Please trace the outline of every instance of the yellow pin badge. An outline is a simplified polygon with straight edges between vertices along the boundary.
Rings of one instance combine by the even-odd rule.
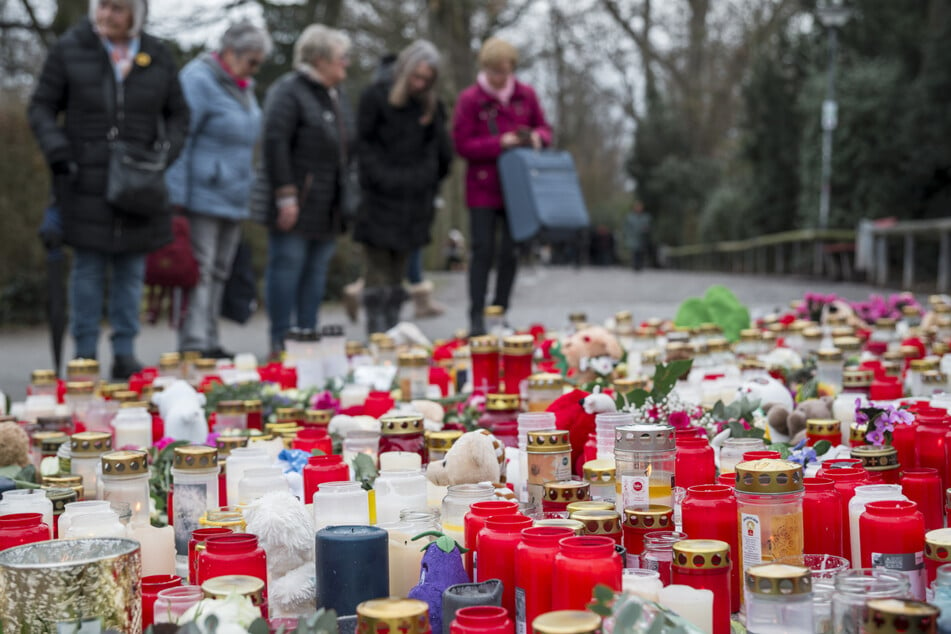
[[[142,67],[146,67],[150,65],[152,60],[151,56],[147,53],[141,52],[135,56],[134,60],[136,65]]]

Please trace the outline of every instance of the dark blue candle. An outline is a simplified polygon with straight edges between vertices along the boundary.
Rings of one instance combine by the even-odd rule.
[[[341,616],[355,614],[357,605],[365,600],[389,597],[388,534],[386,530],[372,526],[345,526],[329,526],[316,533],[316,572],[317,606],[335,610]]]

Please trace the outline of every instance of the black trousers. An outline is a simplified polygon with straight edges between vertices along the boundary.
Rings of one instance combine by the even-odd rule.
[[[496,270],[495,295],[492,305],[499,305],[507,309],[517,270],[518,258],[518,245],[511,238],[504,208],[471,208],[469,212],[471,250],[469,272],[470,318],[481,318],[485,304],[490,270],[495,266]]]

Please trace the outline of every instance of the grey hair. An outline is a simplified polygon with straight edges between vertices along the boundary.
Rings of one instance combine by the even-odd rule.
[[[421,39],[413,42],[401,51],[395,63],[393,84],[388,97],[390,104],[396,107],[401,107],[405,106],[409,98],[407,83],[409,78],[420,64],[424,63],[432,69],[434,73],[433,81],[428,90],[418,98],[424,106],[424,114],[421,122],[427,124],[431,121],[435,111],[437,100],[435,85],[438,78],[441,62],[441,55],[434,45],[427,40]]]
[[[240,56],[248,53],[261,52],[265,57],[269,55],[273,49],[273,42],[267,30],[248,21],[242,21],[229,26],[222,36],[219,45],[219,51],[229,50]]]
[[[148,5],[147,0],[116,0],[131,9],[133,16],[133,23],[129,33],[133,37],[140,35],[146,21],[148,12]],[[96,13],[102,0],[90,0],[88,12],[88,16],[94,27],[96,23]]]
[[[303,31],[295,42],[293,63],[296,68],[303,64],[312,65],[316,60],[321,59],[332,61],[336,53],[347,54],[351,46],[351,39],[344,32],[319,24],[312,24]]]

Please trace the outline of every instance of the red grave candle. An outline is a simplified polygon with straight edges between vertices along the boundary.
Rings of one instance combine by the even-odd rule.
[[[813,446],[820,441],[825,440],[829,442],[834,446],[840,444],[842,438],[841,423],[836,419],[810,419],[806,421],[806,432],[807,446]]]
[[[948,486],[947,475],[943,473],[947,466],[946,445],[946,439],[951,421],[942,409],[938,414],[919,414],[916,419],[918,424],[915,441],[917,460],[916,465],[921,467],[937,469],[941,480],[942,491]]]
[[[518,417],[520,410],[520,397],[516,394],[490,394],[486,395],[485,410],[479,419],[478,425],[493,434],[504,446],[518,448]]]
[[[836,489],[832,479],[813,477],[804,479],[803,516],[803,552],[844,556],[842,503],[840,494]]]
[[[378,454],[390,452],[406,452],[417,453],[420,457],[424,468],[428,463],[428,451],[424,434],[423,415],[414,413],[412,414],[393,414],[380,417],[381,433],[378,448]],[[348,480],[347,475],[339,480]]]
[[[722,473],[718,475],[717,480],[717,484],[725,485],[735,489],[736,479],[736,475],[733,471],[729,473]]]
[[[843,550],[850,547],[851,537],[848,509],[849,502],[855,494],[855,488],[868,483],[868,476],[863,468],[850,468],[831,469],[826,471],[824,475],[819,475],[815,477],[823,477],[833,480],[835,490],[840,494],[841,508]]]
[[[705,437],[689,437],[678,434],[676,439],[675,469],[677,486],[687,488],[697,485],[707,485],[715,482],[716,472],[713,449]]]
[[[574,531],[568,527],[555,527],[535,526],[521,530],[521,541],[515,549],[515,559],[518,563],[515,569],[516,622],[520,631],[525,631],[538,615],[551,611],[552,581],[555,555],[560,551],[559,543],[561,539],[574,536]]]
[[[514,625],[507,612],[504,608],[497,606],[469,606],[457,610],[449,629],[449,634],[515,634]]]
[[[898,463],[902,469],[917,467],[916,438],[918,425],[914,422],[907,424],[895,424],[892,433],[892,446],[894,446],[898,454]]]
[[[312,502],[314,493],[319,489],[320,484],[326,482],[345,481],[349,479],[349,470],[341,455],[311,456],[302,471],[305,502]]]
[[[246,424],[248,429],[252,429],[263,430],[263,405],[261,401],[256,399],[248,400],[244,401],[246,416]]]
[[[212,578],[227,575],[249,575],[262,580],[265,584],[263,595],[267,599],[267,572],[265,551],[258,544],[258,537],[252,534],[236,534],[211,536],[206,538],[204,550],[198,550],[197,577],[197,586]]]
[[[712,634],[731,634],[731,569],[730,546],[725,541],[708,539],[687,539],[674,544],[671,583],[713,591],[713,624]]]
[[[17,513],[0,516],[0,551],[16,546],[50,540],[50,528],[42,520],[42,513]]]
[[[765,450],[758,450],[754,451],[744,452],[742,462],[765,459],[782,459],[781,453],[777,451]]]
[[[728,544],[731,553],[738,551],[739,543],[737,503],[733,488],[725,485],[702,485],[688,488],[682,504],[682,529],[691,539],[718,540]],[[730,612],[738,612],[740,608],[740,600],[742,588],[742,572],[738,565],[733,565],[729,571],[730,577]]]
[[[590,500],[590,482],[575,480],[544,482],[544,497],[542,501],[542,512],[555,512],[566,511],[569,503]]]
[[[493,335],[484,335],[470,338],[469,343],[472,367],[473,390],[484,394],[497,393],[500,387],[499,374],[499,347],[497,338]]]
[[[863,467],[872,481],[879,479],[886,484],[900,484],[901,472],[902,467],[899,463],[897,450],[893,446],[885,445],[879,446],[864,444],[853,446],[850,453],[853,458],[861,458]]]
[[[503,338],[501,358],[502,366],[502,381],[504,385],[504,393],[511,394],[520,394],[520,386],[532,373],[532,358],[534,339],[531,335],[513,335]]]
[[[292,442],[292,448],[301,450],[311,454],[315,448],[327,455],[331,454],[333,449],[332,440],[325,428],[317,427],[309,427],[298,430],[296,436]]]
[[[603,584],[616,591],[620,591],[623,564],[615,549],[615,544],[610,538],[599,536],[575,536],[562,539],[554,564],[552,586],[552,610],[584,610],[591,599],[594,585]]]
[[[925,537],[924,518],[913,501],[874,501],[868,503],[859,519],[859,526],[861,545],[861,564],[863,568],[886,568],[903,574],[909,578],[911,597],[920,601],[925,599],[925,586],[924,553]]]
[[[929,468],[906,469],[901,480],[902,492],[912,501],[916,503],[924,518],[925,529],[929,531],[944,527],[944,515],[942,507],[942,490],[940,484],[940,478],[937,470]]]
[[[176,575],[152,575],[143,577],[141,581],[142,613],[142,630],[145,631],[149,626],[153,624],[154,616],[154,604],[156,600],[158,592],[165,589],[183,585],[182,578]]]
[[[673,530],[674,526],[672,508],[664,505],[651,505],[645,509],[630,507],[624,509],[624,518],[622,526],[622,533],[623,545],[626,551],[626,558],[625,567],[633,568],[641,567],[640,556],[644,550],[644,536],[649,532]]]
[[[821,463],[815,477],[827,477],[828,472],[835,469],[862,468],[863,466],[863,460],[854,456],[849,458],[838,458],[826,460]]]
[[[502,500],[486,500],[472,503],[464,517],[464,535],[465,547],[469,550],[464,556],[464,565],[471,578],[476,579],[474,560],[474,554],[477,550],[479,533],[485,526],[486,518],[493,516],[518,514],[518,503],[514,501]]]
[[[188,579],[193,585],[197,585],[198,574],[197,570],[198,560],[198,553],[205,548],[205,543],[208,538],[216,536],[232,534],[232,529],[223,527],[211,527],[196,529],[192,532],[188,547]]]
[[[515,550],[521,539],[521,530],[532,526],[532,519],[520,514],[509,514],[490,517],[486,519],[485,527],[480,531],[477,540],[478,578],[482,580],[497,578],[502,581],[503,587],[502,605],[509,613],[510,618],[515,618]]]

